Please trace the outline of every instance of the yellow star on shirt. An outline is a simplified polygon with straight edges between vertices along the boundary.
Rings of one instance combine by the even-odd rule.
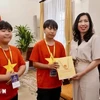
[[[51,56],[49,57],[51,58],[45,58],[49,63],[50,64],[54,64],[52,63],[56,62],[56,58],[55,58]]]
[[[9,72],[14,72],[14,66],[15,68],[16,64],[11,64],[10,60],[8,58],[8,65],[2,66],[6,69],[6,73]]]

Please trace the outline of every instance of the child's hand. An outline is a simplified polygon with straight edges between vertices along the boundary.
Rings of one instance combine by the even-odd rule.
[[[10,72],[6,73],[7,77],[9,77],[9,79],[6,84],[9,85],[11,82],[11,75],[16,74],[18,73],[16,72]]]
[[[59,66],[58,62],[54,62],[53,64],[49,64],[49,68],[52,69],[57,69]]]
[[[9,80],[8,80],[6,84],[9,85],[11,83],[11,79]]]
[[[9,80],[11,76],[12,72],[7,72],[6,75],[6,80]]]
[[[11,80],[11,78],[10,80],[12,72],[7,72],[6,74],[7,80],[8,80],[6,84],[8,84],[6,85],[10,84]]]

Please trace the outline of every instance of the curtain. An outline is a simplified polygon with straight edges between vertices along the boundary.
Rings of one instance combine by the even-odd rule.
[[[72,15],[71,4],[71,0],[66,0],[65,4],[66,6],[65,10],[66,8],[65,12],[66,10],[65,15],[65,28],[66,42],[66,49],[67,55],[70,55],[70,45],[72,38]]]
[[[43,29],[44,17],[44,2],[41,2],[40,5],[40,39],[43,39],[44,38]]]
[[[65,30],[64,32],[65,28],[64,30],[65,26],[65,0],[46,0],[44,3],[44,21],[48,19],[52,19],[56,21],[58,25],[58,29],[57,33],[55,37],[55,39],[59,41],[65,46],[66,45],[65,34]]]

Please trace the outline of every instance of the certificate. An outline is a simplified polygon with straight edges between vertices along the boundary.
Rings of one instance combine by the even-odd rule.
[[[67,56],[67,57],[58,58],[55,60],[59,63],[60,67],[58,68],[57,69],[59,80],[70,78],[75,75],[75,70],[72,58],[71,56]]]

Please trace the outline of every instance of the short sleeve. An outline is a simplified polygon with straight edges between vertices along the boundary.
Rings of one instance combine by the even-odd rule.
[[[76,43],[73,39],[71,42],[70,50],[70,54],[74,60],[75,58],[76,60],[77,53],[78,48],[77,50],[78,47],[77,44],[77,41]]]
[[[67,52],[65,52],[65,49],[63,45],[61,47],[61,57],[65,57]]]
[[[17,49],[18,53],[18,62],[19,66],[24,65],[25,65],[25,62],[22,56],[20,51],[18,50],[20,49]]]
[[[91,40],[92,46],[92,60],[99,59],[100,59],[100,36],[96,35],[95,34],[92,38],[92,42]]]
[[[35,62],[39,61],[39,55],[38,51],[39,53],[38,44],[36,44],[33,48],[29,59],[34,62],[37,61]]]

